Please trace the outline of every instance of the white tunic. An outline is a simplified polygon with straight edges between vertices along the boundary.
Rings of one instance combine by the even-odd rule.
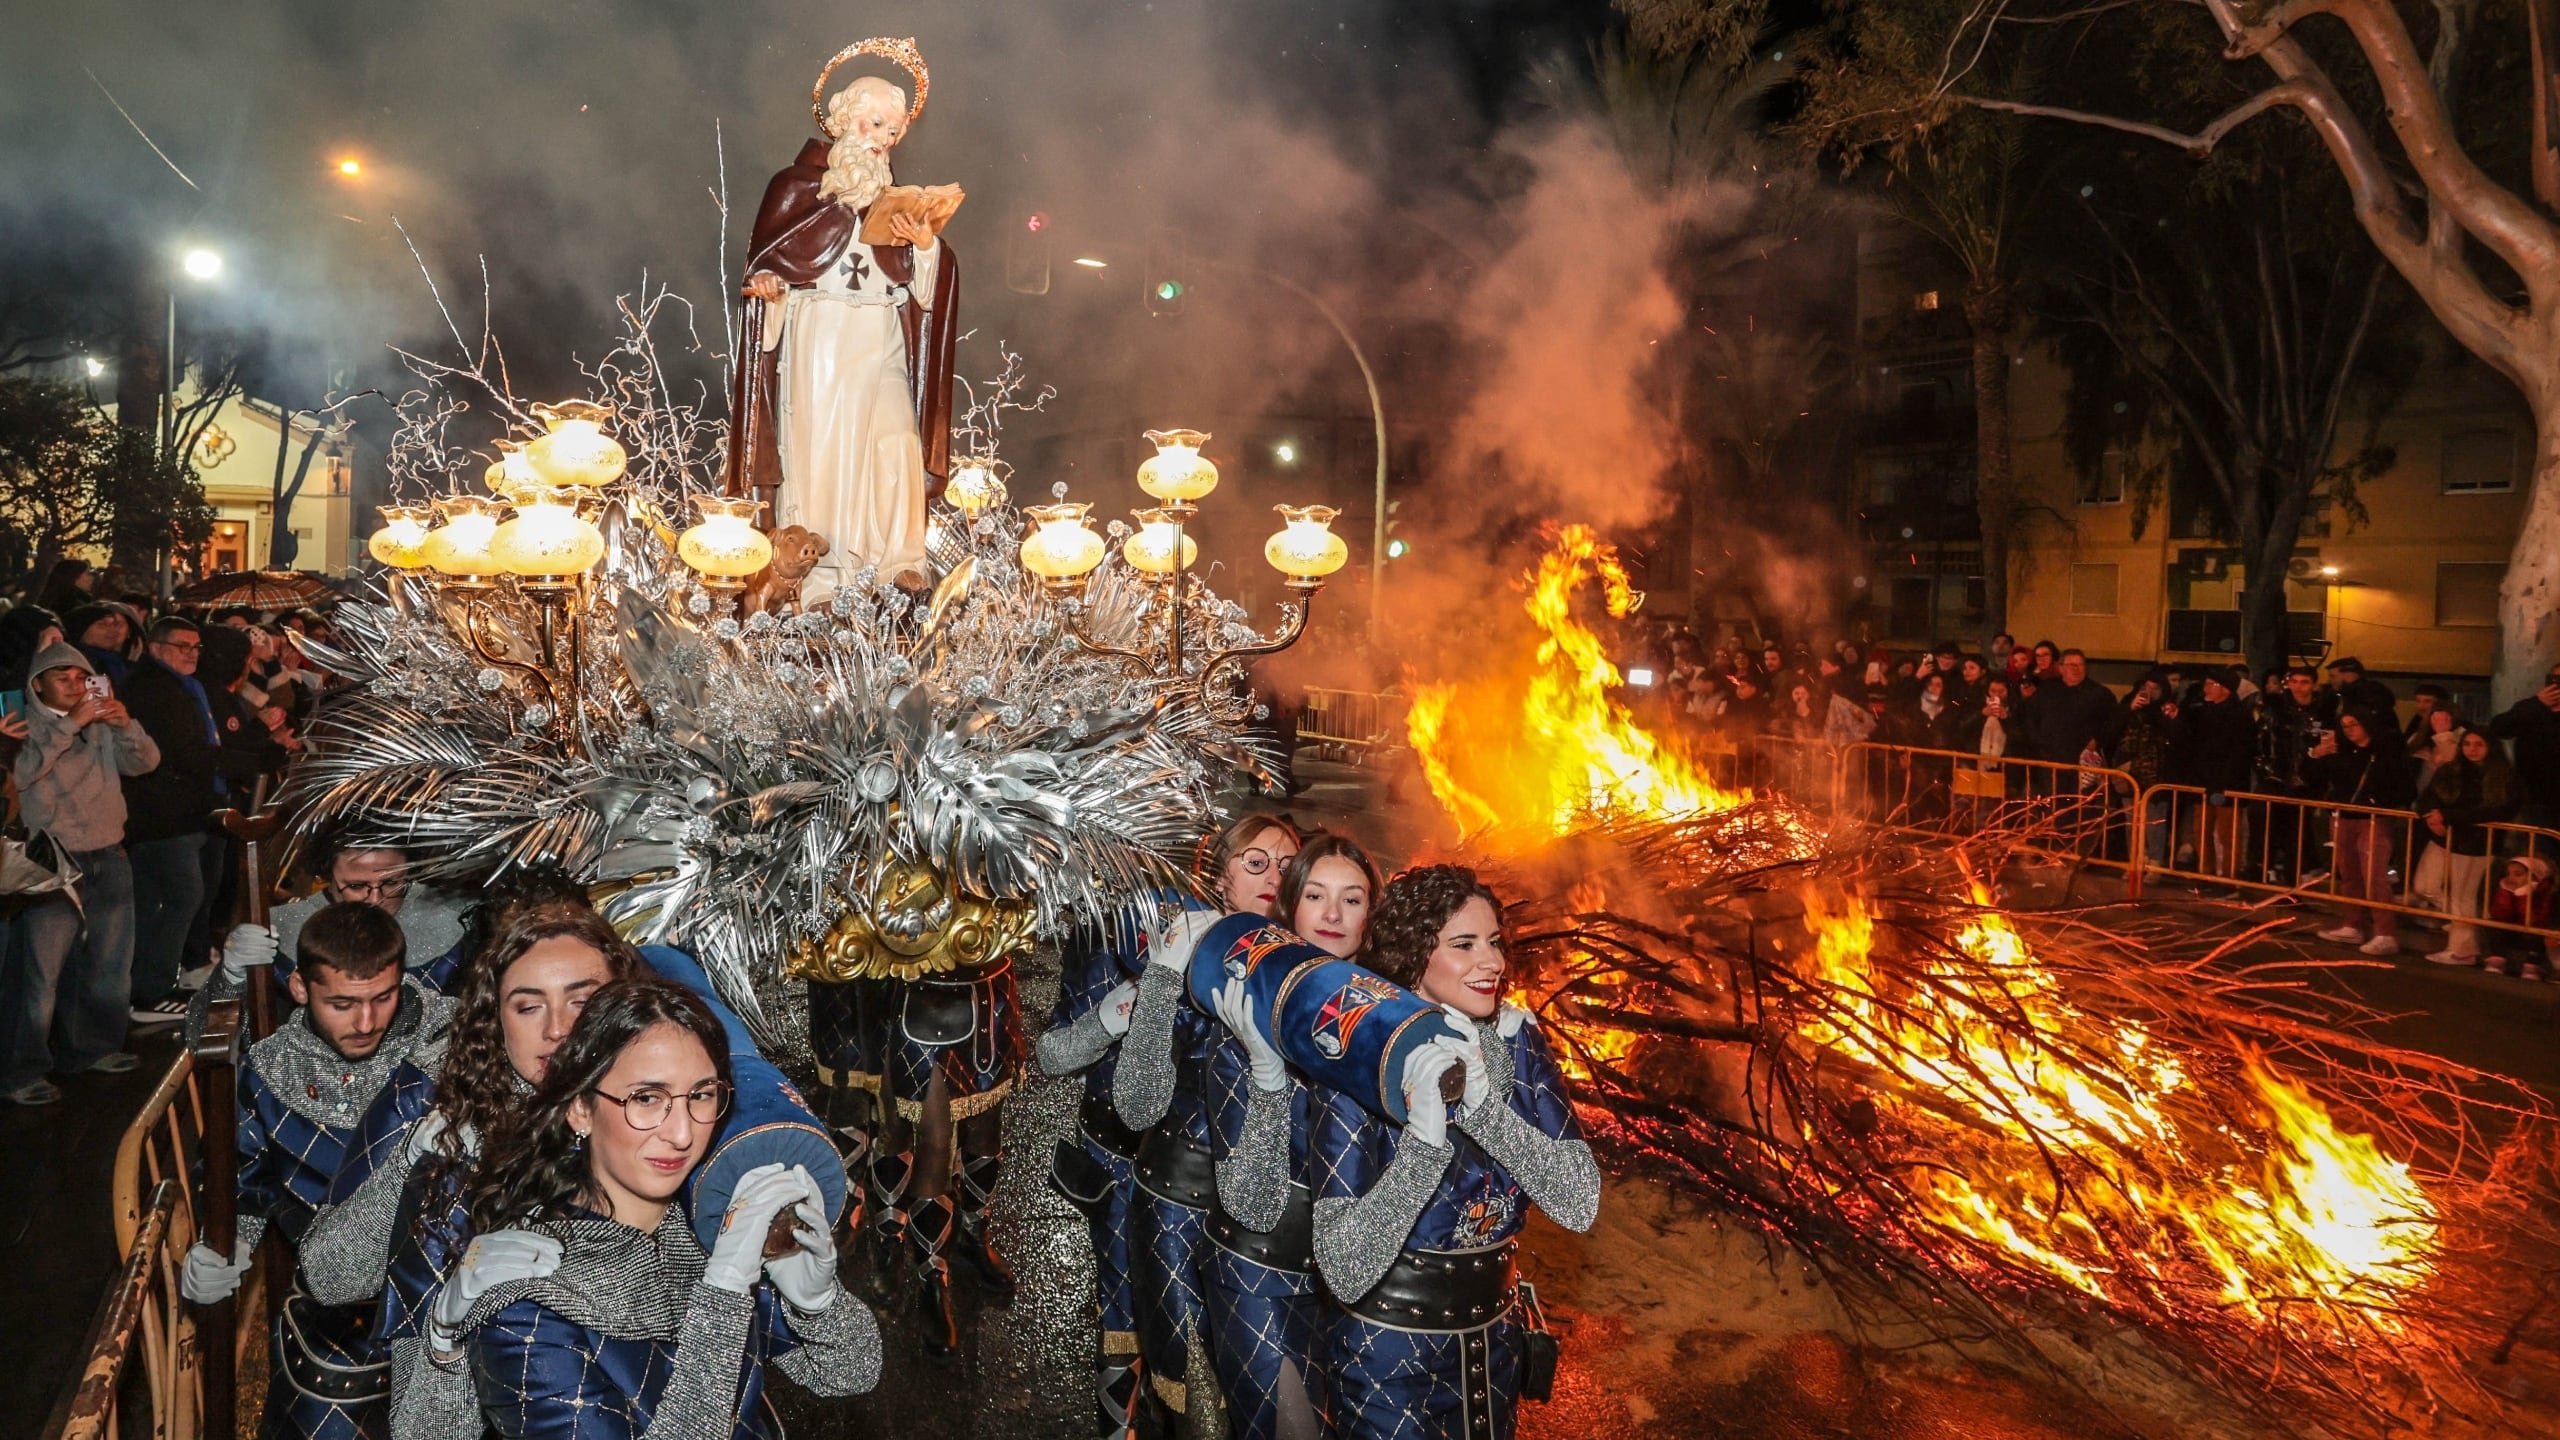
[[[873,249],[856,238],[812,286],[790,289],[779,316],[780,400],[777,440],[782,476],[776,525],[799,524],[826,538],[831,546],[803,593],[815,601],[869,564],[886,580],[910,569],[923,578],[928,478],[911,393],[901,310],[909,290],[883,276]],[[939,255],[939,244],[916,251],[914,291],[917,301],[930,306]]]

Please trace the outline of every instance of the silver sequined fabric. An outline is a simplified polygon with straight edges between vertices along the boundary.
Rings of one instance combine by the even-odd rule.
[[[1066,1026],[1052,1026],[1042,1034],[1035,1048],[1035,1061],[1042,1075],[1065,1076],[1081,1072],[1106,1054],[1115,1040],[1103,1026],[1100,1007],[1085,1013]]]
[[[1292,1098],[1298,1084],[1293,1078],[1276,1091],[1266,1091],[1248,1082],[1245,1116],[1236,1144],[1214,1169],[1220,1202],[1229,1214],[1251,1230],[1267,1233],[1279,1224],[1285,1212],[1290,1188],[1290,1155]]]
[[[1319,1198],[1314,1205],[1314,1248],[1317,1264],[1334,1294],[1355,1301],[1375,1287],[1405,1246],[1425,1206],[1429,1204],[1455,1152],[1454,1147],[1424,1145],[1407,1130],[1399,1135],[1395,1153],[1377,1183],[1361,1198]]]
[[[1140,1132],[1151,1127],[1164,1117],[1171,1105],[1177,1071],[1173,1047],[1173,1030],[1176,1012],[1185,995],[1185,976],[1169,967],[1150,965],[1140,977],[1129,1030],[1122,1040],[1121,1056],[1113,1078],[1113,1103],[1123,1123]]]
[[[1453,1124],[1474,1140],[1516,1180],[1545,1214],[1563,1228],[1579,1233],[1587,1232],[1596,1220],[1602,1179],[1594,1157],[1586,1142],[1550,1136],[1527,1121],[1508,1102],[1515,1074],[1507,1040],[1498,1031],[1496,1022],[1486,1021],[1474,1025],[1493,1082],[1491,1092],[1478,1105],[1454,1117]]]

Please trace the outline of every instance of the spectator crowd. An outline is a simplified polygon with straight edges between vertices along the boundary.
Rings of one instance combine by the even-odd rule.
[[[334,681],[295,649],[291,636],[328,639],[328,621],[305,609],[270,615],[236,607],[198,614],[169,608],[148,593],[104,591],[99,572],[80,560],[62,560],[24,595],[0,595],[0,767],[11,836],[7,890],[0,893],[0,1100],[32,1106],[61,1098],[51,1076],[131,1070],[138,1062],[125,1045],[132,1028],[179,1024],[206,977],[239,895],[238,852],[212,818],[283,775],[318,696]]]
[[[1903,758],[1898,801],[1920,815],[1944,814],[1956,770],[2005,772],[2003,798],[2019,800],[2056,787],[2124,786],[2089,770],[2121,771],[2147,799],[2143,815],[2130,817],[2150,866],[2447,912],[2457,918],[2427,958],[2446,965],[2481,965],[2538,980],[2549,976],[2543,943],[2522,927],[2549,928],[2554,912],[2554,858],[2496,826],[2560,828],[2560,666],[2534,694],[2491,716],[2465,715],[2445,686],[2419,683],[2406,702],[2351,655],[2252,675],[2243,667],[2159,665],[2120,694],[2092,677],[2084,653],[2046,640],[2026,646],[2000,635],[1985,656],[1947,642],[1906,656],[1844,638],[1820,644],[1709,644],[1676,626],[1640,639],[1627,665],[1681,726],[1725,746],[1764,736],[1840,749],[1862,742],[1942,754]],[[2399,953],[2405,917],[2389,907],[2353,906],[2321,936],[2379,957]]]

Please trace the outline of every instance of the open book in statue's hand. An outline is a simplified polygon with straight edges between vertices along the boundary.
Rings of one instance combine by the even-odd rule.
[[[897,185],[886,188],[867,209],[861,223],[860,238],[864,244],[875,246],[901,243],[891,229],[892,220],[902,215],[916,217],[937,237],[966,197],[957,183],[925,187]]]

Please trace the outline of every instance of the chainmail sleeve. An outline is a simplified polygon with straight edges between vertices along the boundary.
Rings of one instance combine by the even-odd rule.
[[[198,1047],[209,1022],[211,1008],[214,1004],[239,998],[247,991],[245,982],[228,979],[218,962],[204,984],[196,990],[190,998],[182,1026],[181,1042],[184,1049],[191,1052]],[[260,967],[259,974],[268,973],[265,967]]]
[[[1424,1145],[1408,1131],[1400,1136],[1394,1156],[1372,1188],[1357,1198],[1320,1198],[1314,1203],[1314,1257],[1330,1289],[1345,1300],[1357,1300],[1375,1287],[1405,1246],[1424,1208],[1429,1204],[1455,1152],[1453,1147]]]
[[[1452,1124],[1475,1141],[1515,1179],[1548,1217],[1567,1230],[1586,1234],[1597,1219],[1602,1177],[1591,1150],[1573,1125],[1561,1121],[1570,1114],[1538,1030],[1524,1028],[1516,1038],[1503,1036],[1497,1023],[1480,1022],[1474,1027],[1490,1074],[1498,1079],[1488,1095],[1471,1109],[1453,1116]],[[1529,1119],[1512,1102],[1515,1089],[1538,1113],[1560,1112],[1557,1135]]]
[[[834,1300],[819,1312],[804,1312],[785,1300],[782,1306],[797,1346],[775,1358],[776,1368],[816,1395],[833,1398],[866,1393],[878,1383],[882,1367],[882,1339],[877,1320],[870,1307],[838,1289]]]
[[[1113,1077],[1113,1104],[1123,1123],[1141,1132],[1155,1125],[1170,1110],[1177,1074],[1172,1038],[1178,1008],[1185,995],[1185,974],[1168,967],[1150,965],[1140,978],[1129,1030],[1122,1040],[1120,1060]]]
[[[299,1249],[301,1274],[312,1298],[329,1306],[351,1305],[379,1295],[386,1279],[401,1198],[411,1167],[404,1143],[393,1156],[366,1176],[353,1198],[321,1209],[307,1229]]]
[[[1089,1067],[1107,1053],[1115,1040],[1102,1025],[1102,1008],[1096,1007],[1063,1026],[1053,1025],[1041,1035],[1035,1048],[1035,1063],[1042,1074],[1055,1077],[1075,1074]]]
[[[423,1336],[394,1337],[387,1343],[391,1380],[389,1415],[391,1440],[480,1440],[482,1419],[471,1371],[463,1354],[458,1351],[449,1364],[436,1364]]]
[[[1281,1222],[1289,1196],[1292,1099],[1298,1085],[1293,1081],[1276,1091],[1265,1091],[1241,1077],[1237,1084],[1245,1093],[1241,1131],[1227,1155],[1216,1163],[1214,1171],[1220,1202],[1229,1214],[1252,1230],[1267,1233]]]
[[[685,1440],[731,1433],[736,1423],[741,1369],[755,1316],[754,1296],[705,1284],[695,1284],[676,1341],[671,1372],[650,1421],[637,1440]]]

